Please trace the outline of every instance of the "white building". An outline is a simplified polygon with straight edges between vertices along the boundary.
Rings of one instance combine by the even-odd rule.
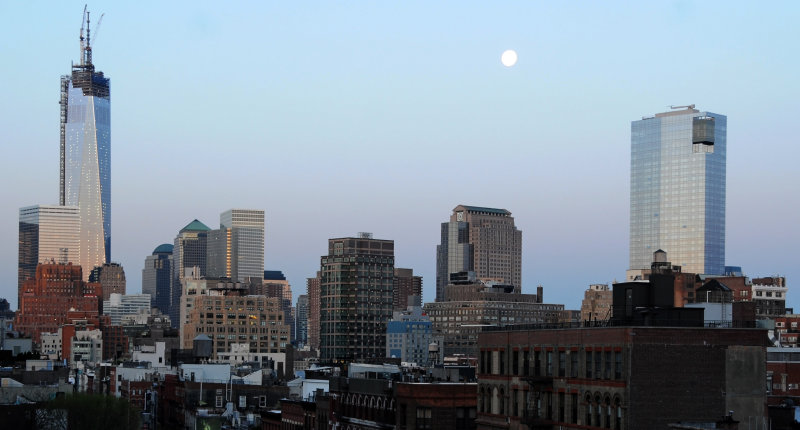
[[[149,362],[152,368],[166,368],[165,351],[165,342],[156,342],[155,345],[143,345],[138,347],[132,354],[132,360],[135,362]]]
[[[53,360],[62,358],[62,329],[59,327],[58,332],[54,333],[43,332],[41,335],[41,344],[40,348],[41,354],[46,355],[48,358]]]
[[[234,366],[246,363],[258,363],[261,368],[269,368],[273,370],[286,369],[286,353],[258,353],[250,351],[250,344],[246,343],[235,343],[230,345],[230,352],[217,352],[217,362],[224,362]]]
[[[103,301],[103,315],[110,315],[112,325],[121,325],[124,317],[131,315],[135,316],[143,312],[149,312],[151,304],[150,305],[151,296],[148,294],[124,295],[116,293],[112,293],[107,301]]]
[[[102,337],[102,332],[98,329],[93,330],[81,330],[77,331],[71,341],[72,344],[70,362],[73,366],[80,362],[94,363],[98,363],[102,361],[103,344]]]

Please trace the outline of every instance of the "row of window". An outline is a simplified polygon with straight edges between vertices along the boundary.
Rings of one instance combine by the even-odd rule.
[[[594,351],[584,348],[578,351],[539,351],[517,350],[511,352],[509,362],[506,351],[480,351],[480,373],[487,374],[526,376],[542,376],[618,380],[622,380],[623,361],[622,351]]]

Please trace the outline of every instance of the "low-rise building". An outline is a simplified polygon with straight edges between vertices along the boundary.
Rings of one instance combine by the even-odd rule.
[[[478,428],[485,429],[585,429],[590,428],[635,429],[665,428],[669,423],[714,421],[734,410],[734,418],[742,422],[765,415],[766,330],[692,327],[653,327],[631,326],[552,329],[531,327],[496,329],[479,334]]]
[[[437,356],[435,362],[430,362],[429,348],[431,343],[436,343],[438,347],[442,347],[443,340],[442,336],[434,336],[432,324],[428,316],[424,314],[420,306],[409,306],[405,311],[393,311],[393,318],[387,322],[386,357],[399,359],[403,362],[426,366],[440,363],[441,356]]]
[[[584,297],[581,304],[580,317],[580,321],[600,321],[609,319],[611,316],[611,308],[613,300],[612,291],[608,284],[591,284],[588,289],[584,292]]]
[[[477,357],[477,338],[482,329],[486,327],[537,323],[558,322],[564,309],[564,305],[556,304],[545,304],[541,302],[541,287],[538,294],[523,294],[514,292],[514,287],[509,285],[499,285],[475,279],[474,274],[470,272],[465,279],[445,287],[447,301],[441,302],[426,303],[424,308],[433,325],[434,333],[442,335],[444,340],[444,354]]]

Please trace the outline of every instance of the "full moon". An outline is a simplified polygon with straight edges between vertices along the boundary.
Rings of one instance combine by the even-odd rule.
[[[517,53],[513,50],[507,50],[502,53],[501,57],[501,61],[503,65],[507,67],[511,67],[515,65],[517,61]]]

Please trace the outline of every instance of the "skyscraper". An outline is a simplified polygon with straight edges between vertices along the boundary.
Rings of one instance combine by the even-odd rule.
[[[81,52],[80,62],[72,66],[71,75],[61,76],[60,175],[60,193],[59,204],[63,206],[77,206],[80,214],[80,265],[84,268],[83,275],[86,280],[92,268],[111,261],[111,221],[110,92],[109,79],[93,65],[91,41],[89,30],[89,14],[85,13],[87,29],[85,40],[82,27],[80,36]]]
[[[516,293],[521,291],[521,277],[522,233],[514,226],[514,220],[509,210],[460,205],[454,208],[449,222],[441,223],[441,244],[437,246],[437,262],[436,301],[444,301],[445,288],[450,282],[449,276],[453,273],[474,271],[479,279],[492,279],[513,286]]]
[[[264,274],[264,210],[232,209],[220,214],[220,229],[208,232],[208,252],[207,275],[211,277],[223,277],[240,282],[249,279],[260,282]]]
[[[207,250],[207,238],[210,228],[196,219],[179,231],[174,243],[172,261],[174,265],[173,272],[173,280],[170,287],[169,311],[165,311],[170,317],[173,327],[178,327],[180,314],[180,300],[185,278],[188,270],[194,277],[201,277],[206,275]]]
[[[309,305],[308,295],[300,295],[297,300],[295,325],[296,329],[296,339],[299,345],[305,345],[308,340],[308,327]]]
[[[111,262],[112,263],[106,263],[100,266],[93,268],[89,277],[89,282],[94,283],[100,283],[102,287],[102,301],[109,300],[111,293],[126,295],[126,279],[124,269],[120,264]]]
[[[630,239],[630,270],[635,271],[650,268],[653,253],[660,249],[668,253],[672,262],[682,267],[684,272],[703,274],[723,274],[725,262],[726,141],[727,116],[708,112],[700,112],[691,106],[680,106],[685,109],[661,113],[631,123]]]
[[[394,274],[393,297],[393,311],[406,311],[409,305],[409,297],[415,296],[419,299],[422,295],[422,277],[413,275],[413,269],[403,268],[394,268]]]
[[[169,314],[171,299],[171,290],[173,258],[173,252],[174,246],[170,244],[162,244],[153,250],[152,255],[146,257],[144,269],[142,271],[142,293],[151,295],[151,306],[158,308],[163,314]]]
[[[317,271],[316,276],[312,278],[307,278],[308,311],[307,326],[307,342],[311,349],[318,350],[320,346],[320,294],[321,272]]]
[[[320,357],[323,362],[342,361],[346,362],[362,359],[378,359],[385,356],[386,338],[386,324],[392,316],[392,309],[394,270],[394,241],[373,239],[371,233],[360,233],[358,237],[329,239],[328,255],[321,257],[320,304]]]
[[[19,209],[18,275],[18,294],[21,295],[24,282],[29,279],[33,279],[36,273],[37,264],[46,261],[64,264],[68,263],[79,264],[80,246],[79,232],[80,220],[78,207],[52,205],[36,205]]]

